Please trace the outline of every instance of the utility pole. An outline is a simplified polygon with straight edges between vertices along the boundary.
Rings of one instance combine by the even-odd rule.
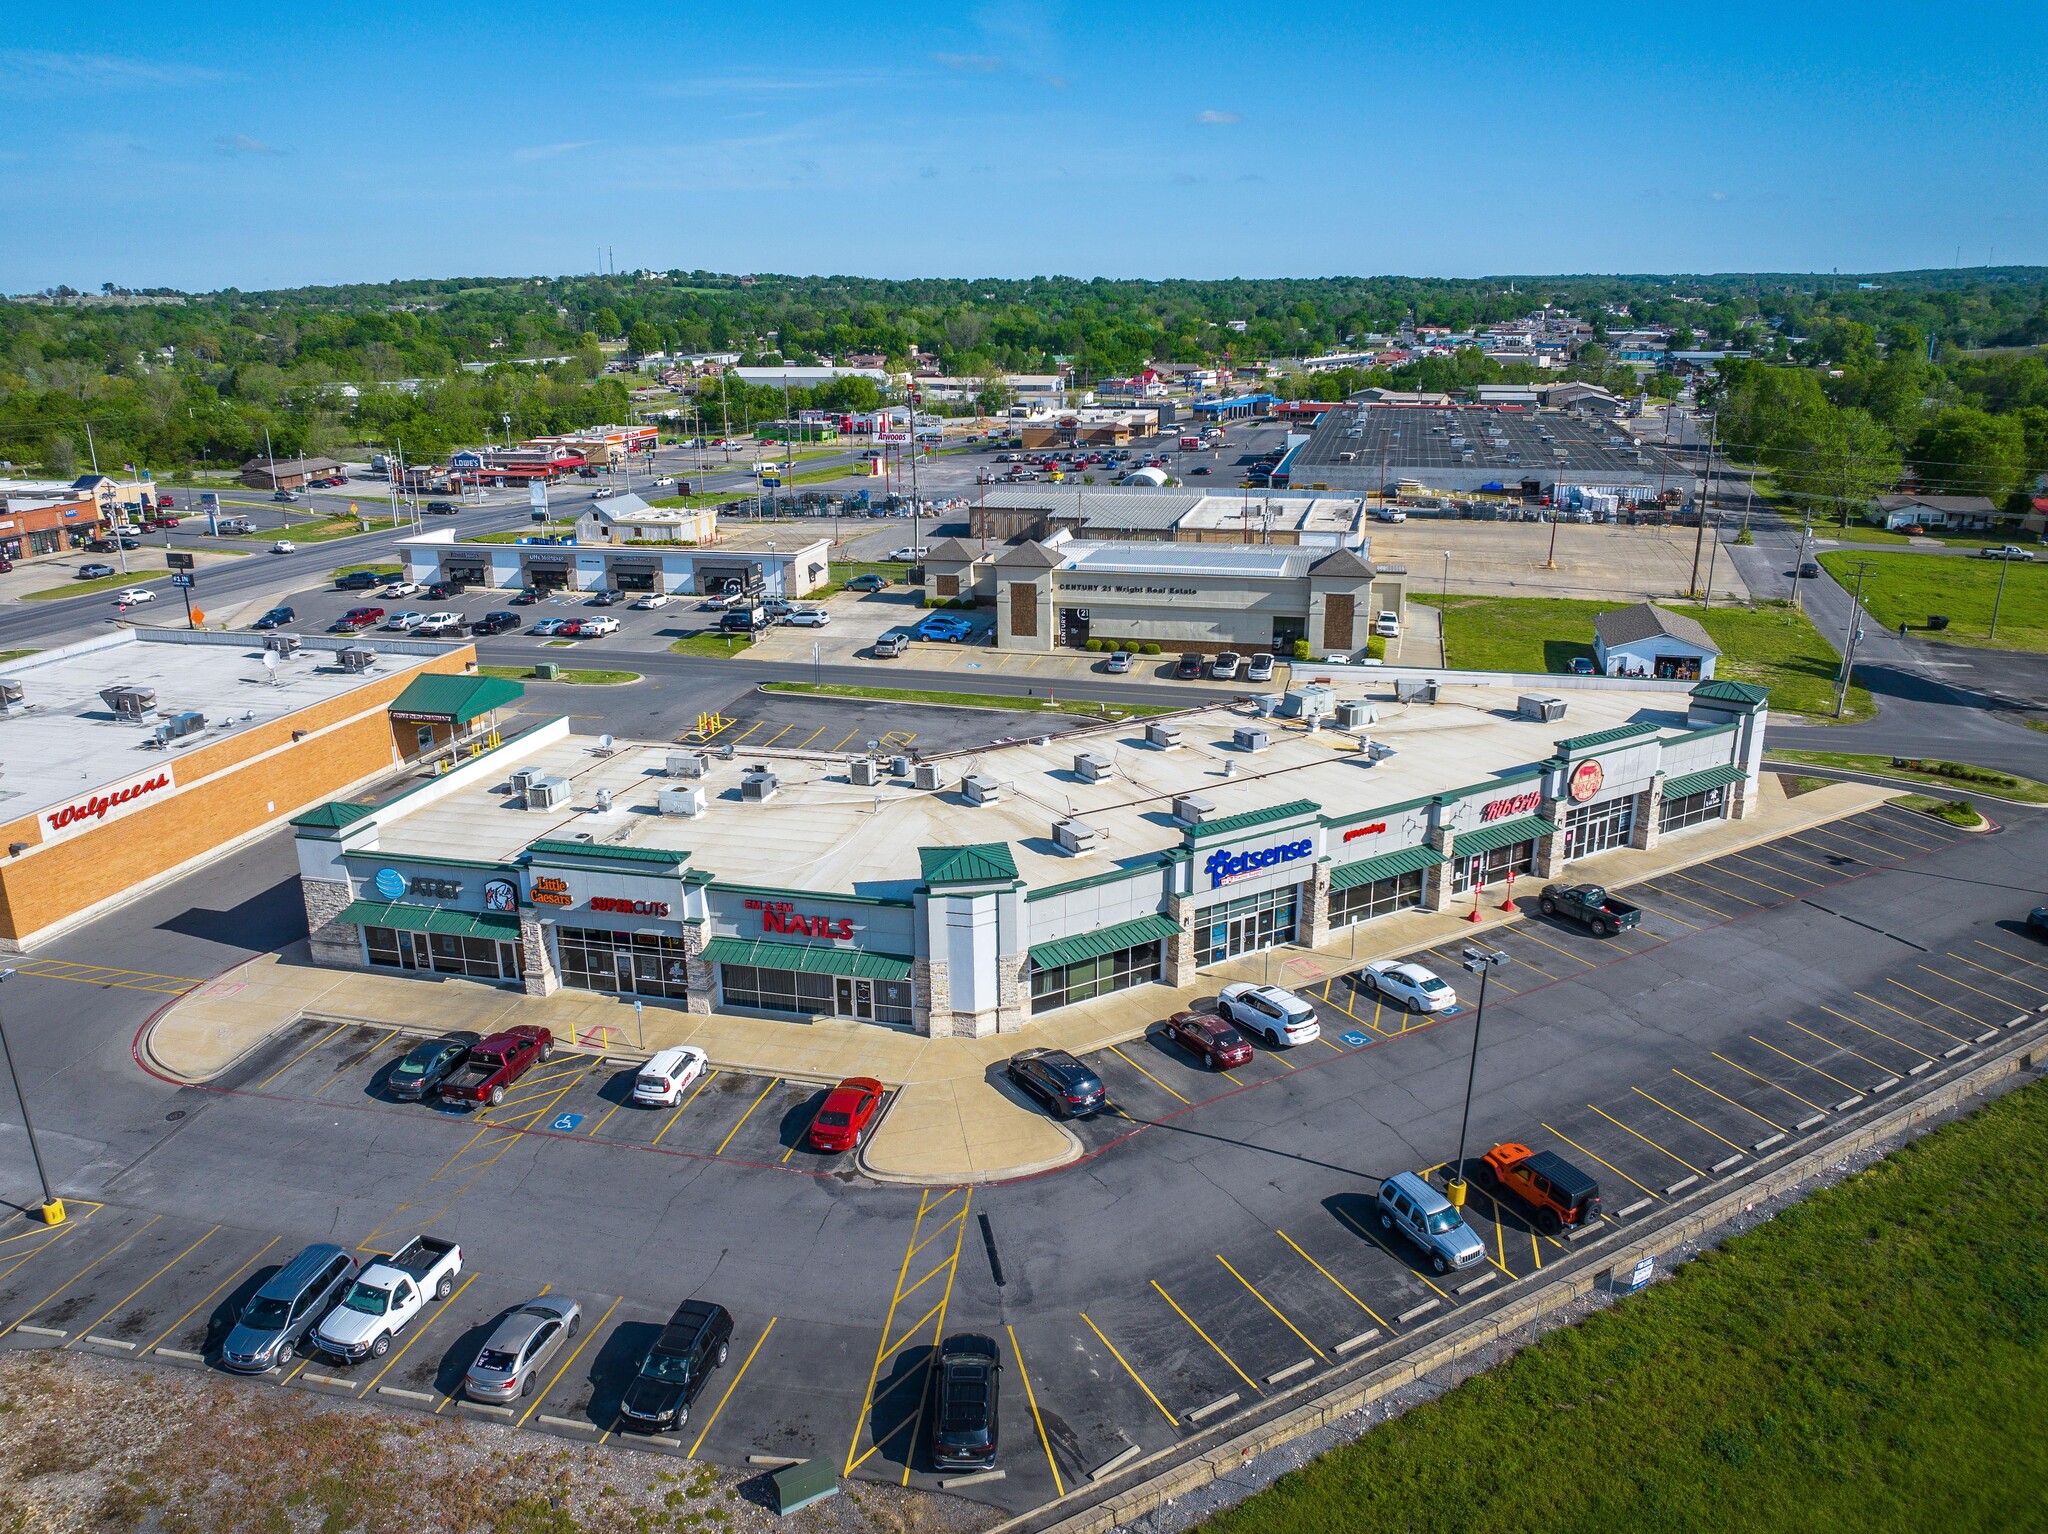
[[[1702,473],[1698,528],[1690,580],[1692,589],[1699,592],[1700,566],[1707,526],[1708,502],[1711,492],[1711,478],[1714,447],[1711,436]],[[1703,603],[1707,594],[1702,594]]]
[[[1847,690],[1852,677],[1855,653],[1862,634],[1862,617],[1861,594],[1865,577],[1875,566],[1868,561],[1859,561],[1856,570],[1856,584],[1852,600],[1852,608],[1845,640],[1843,661],[1840,674],[1833,717],[1840,720],[1844,710]]]
[[[1987,638],[1995,639],[2000,609],[2008,571],[2011,561],[2008,557],[2000,560],[2000,571]]]
[[[63,1223],[66,1217],[63,1203],[52,1190],[20,1083],[4,1031],[4,1025],[0,1025],[0,1062],[4,1062],[22,1116],[24,1128],[38,1176],[43,1198],[40,1213],[46,1225],[53,1226]],[[11,978],[17,973],[13,967],[0,969],[0,983]]]

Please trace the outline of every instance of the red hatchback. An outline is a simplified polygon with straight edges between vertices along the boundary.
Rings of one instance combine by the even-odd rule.
[[[809,1149],[833,1153],[855,1149],[887,1093],[884,1084],[874,1078],[848,1078],[831,1090],[811,1124],[808,1134]]]
[[[1250,1044],[1229,1021],[1213,1013],[1186,1011],[1174,1015],[1166,1025],[1169,1036],[1189,1052],[1199,1057],[1211,1068],[1221,1070],[1249,1063],[1253,1053]]]

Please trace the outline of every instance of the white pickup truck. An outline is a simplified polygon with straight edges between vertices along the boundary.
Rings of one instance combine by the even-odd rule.
[[[314,1349],[346,1362],[388,1354],[394,1338],[425,1308],[429,1297],[443,1301],[452,1294],[463,1262],[458,1243],[418,1235],[394,1253],[374,1258],[362,1268],[341,1303],[320,1324],[311,1338]]]

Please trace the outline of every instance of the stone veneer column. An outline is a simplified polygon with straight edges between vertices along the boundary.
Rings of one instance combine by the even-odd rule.
[[[1024,977],[1029,961],[1027,953],[997,960],[998,1000],[996,1032],[1003,1033],[1020,1031],[1031,1017],[1029,989]]]
[[[1554,881],[1562,876],[1565,862],[1564,838],[1562,824],[1566,810],[1564,801],[1549,801],[1538,811],[1542,818],[1560,826],[1560,831],[1556,834],[1538,839],[1531,877]]]
[[[1737,821],[1747,818],[1752,806],[1753,794],[1751,780],[1745,779],[1729,786],[1726,820]]]
[[[1658,815],[1666,774],[1659,772],[1653,775],[1647,788],[1636,797],[1635,818],[1628,845],[1633,849],[1646,851],[1655,849],[1661,834]]]
[[[922,958],[914,961],[912,979],[914,991],[914,1013],[919,1025],[918,1031],[932,1038],[955,1037],[949,978],[945,961]]]
[[[1193,931],[1195,903],[1190,895],[1168,894],[1166,915],[1179,929],[1175,935],[1165,940],[1163,979],[1169,986],[1182,987],[1194,984],[1196,979],[1195,941]]]
[[[519,945],[523,970],[523,994],[536,997],[551,995],[561,988],[559,977],[554,967],[547,941],[546,930],[536,913],[529,909],[519,911]]]
[[[366,969],[358,928],[336,920],[353,899],[352,886],[346,881],[328,881],[301,878],[301,889],[307,922],[311,955],[315,962],[326,965]]]
[[[1303,946],[1313,949],[1321,946],[1328,940],[1330,933],[1330,865],[1320,862],[1313,868],[1310,879],[1306,918],[1299,940]]]
[[[1445,861],[1426,870],[1421,907],[1429,911],[1442,912],[1450,908],[1453,863]],[[1425,844],[1439,853],[1448,853],[1452,832],[1441,826],[1430,831],[1425,838]]]
[[[716,985],[712,967],[703,957],[705,945],[705,924],[700,921],[684,922],[683,932],[686,972],[686,1010],[693,1014],[709,1014],[713,1009]]]

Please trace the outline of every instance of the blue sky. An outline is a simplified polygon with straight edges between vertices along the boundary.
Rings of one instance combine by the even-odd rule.
[[[1953,263],[2048,263],[2048,6],[1736,5],[1681,12],[1603,5],[1111,6],[1040,0],[1001,5],[475,7],[105,3],[48,9],[0,46],[1,290],[60,284],[247,288],[399,277],[594,271],[609,246],[619,266],[871,274],[1183,276],[1899,269]]]

